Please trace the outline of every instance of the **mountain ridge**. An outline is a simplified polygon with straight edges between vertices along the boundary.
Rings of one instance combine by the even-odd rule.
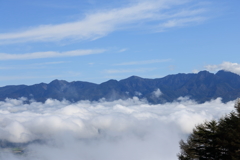
[[[178,98],[187,96],[192,99],[200,103],[221,97],[223,102],[234,100],[240,96],[240,76],[231,72],[220,70],[215,74],[205,71],[201,71],[197,74],[193,73],[180,73],[159,78],[152,79],[137,77],[139,76],[132,76],[118,81],[112,79],[100,84],[91,83],[91,82],[78,81],[68,82],[64,80],[58,80],[56,79],[49,83],[42,83],[31,85],[15,85],[0,87],[0,101],[3,101],[7,98],[12,98],[16,99],[21,97],[25,97],[30,100],[31,99],[40,102],[44,102],[49,98],[60,100],[65,99],[72,102],[83,100],[97,101],[100,99],[104,98],[108,101],[131,98],[135,96],[141,98],[145,98],[151,103],[156,104],[160,103],[173,102]],[[154,94],[158,89],[161,95],[156,95]]]

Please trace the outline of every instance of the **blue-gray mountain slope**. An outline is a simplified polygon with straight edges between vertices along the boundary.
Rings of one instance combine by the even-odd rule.
[[[74,102],[81,100],[85,100],[96,101],[102,98],[104,98],[109,101],[121,99],[131,98],[135,96],[147,99],[151,103],[159,103],[172,102],[178,98],[187,96],[192,99],[200,103],[220,97],[222,97],[223,103],[240,97],[240,76],[233,73],[221,70],[215,74],[206,71],[202,71],[196,74],[183,74],[169,75],[163,78],[151,79],[142,78],[134,76],[119,81],[115,80],[110,80],[100,84],[79,81],[69,82],[62,80],[55,80],[48,84],[42,83],[29,86],[25,85],[21,85],[0,87],[0,100],[2,101],[8,98],[16,98],[25,97],[29,99],[33,99],[40,102],[43,102],[49,98],[60,100],[65,99]],[[158,89],[163,93],[159,96],[157,96],[152,93]]]

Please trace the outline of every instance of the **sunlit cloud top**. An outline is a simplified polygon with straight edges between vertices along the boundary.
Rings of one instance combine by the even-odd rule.
[[[95,159],[98,160],[102,159],[109,160],[115,159],[121,160],[121,155],[124,155],[126,160],[138,159],[143,160],[149,159],[150,156],[154,160],[160,159],[173,160],[177,159],[176,155],[179,150],[178,142],[182,139],[185,139],[189,133],[191,133],[194,126],[207,120],[218,119],[234,110],[234,102],[222,103],[220,98],[201,104],[199,104],[186,98],[180,98],[178,102],[154,105],[148,104],[146,100],[141,100],[136,97],[132,99],[108,102],[101,100],[97,102],[84,101],[80,101],[76,103],[71,103],[67,101],[60,101],[49,99],[44,103],[35,102],[33,101],[29,104],[24,103],[25,99],[7,99],[0,103],[0,140],[15,143],[30,143],[24,146],[25,153],[13,156],[10,152],[0,150],[0,158],[11,160],[25,160],[32,159],[47,160],[58,159],[62,160],[70,156],[72,160],[79,160],[79,157],[86,157],[85,160]],[[155,96],[161,96],[161,92],[159,89],[154,92]]]

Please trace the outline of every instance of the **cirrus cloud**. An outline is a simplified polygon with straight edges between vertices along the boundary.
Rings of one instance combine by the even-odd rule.
[[[45,58],[62,57],[66,57],[81,56],[94,54],[98,54],[107,51],[102,49],[94,50],[88,49],[90,50],[75,50],[63,52],[50,51],[44,52],[37,52],[21,54],[14,54],[0,53],[0,60],[18,60],[35,59]]]
[[[10,43],[29,42],[45,41],[49,42],[54,41],[58,41],[66,39],[79,40],[84,40],[88,39],[92,40],[100,38],[114,31],[124,29],[135,26],[140,23],[142,24],[150,22],[155,22],[159,24],[156,30],[180,26],[185,26],[194,23],[205,21],[205,17],[201,15],[206,12],[205,6],[199,6],[196,8],[191,8],[184,6],[192,1],[168,0],[152,0],[148,1],[142,0],[144,1],[138,1],[127,6],[120,8],[115,8],[94,13],[88,14],[83,19],[72,22],[67,22],[60,24],[55,24],[41,25],[17,32],[4,33],[0,33],[0,44]]]

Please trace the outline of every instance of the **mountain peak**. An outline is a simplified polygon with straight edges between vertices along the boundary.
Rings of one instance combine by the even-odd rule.
[[[240,76],[230,72],[221,70],[215,74],[206,71],[202,71],[197,74],[181,74],[171,75],[161,78],[153,79],[149,79],[133,76],[119,81],[111,79],[111,80],[99,84],[95,84],[86,82],[76,81],[74,83],[56,79],[48,84],[44,84],[42,83],[29,86],[22,86],[0,87],[0,100],[4,100],[7,98],[17,98],[21,97],[32,98],[28,95],[34,95],[34,100],[44,102],[46,99],[51,98],[60,100],[64,99],[75,102],[81,100],[97,100],[104,98],[109,101],[113,100],[131,98],[137,95],[140,95],[151,103],[159,103],[172,102],[178,98],[187,96],[190,97],[198,102],[203,102],[222,97],[223,101],[226,102],[240,97]],[[152,92],[159,88],[164,94],[159,97],[154,97]]]
[[[208,71],[204,70],[205,71],[201,71],[196,74],[200,75],[204,75],[213,74]]]
[[[54,80],[48,84],[51,85],[60,85],[60,86],[68,84],[68,82],[64,80],[60,80],[56,79]]]
[[[218,75],[238,75],[234,73],[226,70],[220,70],[215,74]]]
[[[138,76],[132,75],[134,76],[127,77],[129,78],[123,79],[124,80],[137,80],[144,79]],[[122,80],[121,79],[121,81],[122,81]]]
[[[132,79],[137,79],[141,78],[141,77],[133,75],[133,76],[128,77]]]
[[[222,79],[232,81],[232,83],[236,83],[233,81],[238,81],[240,78],[240,76],[238,74],[230,72],[231,71],[221,70],[217,72],[216,75],[217,76],[221,78]]]

